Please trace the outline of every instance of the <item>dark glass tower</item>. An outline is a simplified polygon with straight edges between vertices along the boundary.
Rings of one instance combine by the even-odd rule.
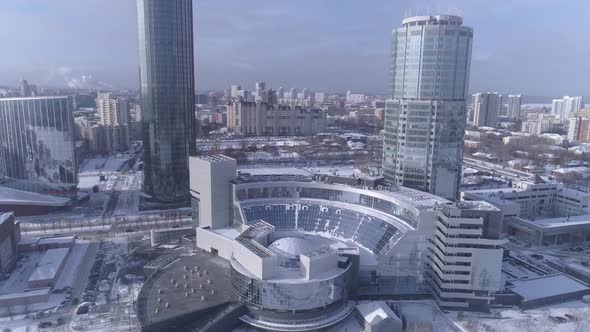
[[[138,0],[138,13],[140,68],[140,81],[141,103],[143,117],[144,175],[143,191],[150,202],[161,203],[175,203],[187,200],[189,195],[188,155],[194,151],[195,142],[192,131],[194,119],[194,80],[192,0]]]

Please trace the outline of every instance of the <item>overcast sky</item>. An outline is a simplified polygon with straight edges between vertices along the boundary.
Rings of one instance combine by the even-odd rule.
[[[195,49],[197,90],[223,89],[236,82],[252,89],[256,80],[266,80],[269,87],[305,87],[314,90],[387,93],[389,84],[389,54],[391,29],[400,25],[403,17],[411,14],[458,13],[464,16],[464,24],[475,29],[470,91],[494,91],[541,96],[589,95],[590,51],[590,0],[462,0],[440,1],[382,0],[195,0]],[[21,77],[41,85],[64,86],[110,85],[116,88],[137,88],[138,72],[136,5],[135,0],[1,0],[0,8],[0,84],[16,86]]]

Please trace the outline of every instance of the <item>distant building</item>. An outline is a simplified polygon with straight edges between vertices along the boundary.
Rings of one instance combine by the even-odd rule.
[[[24,80],[21,80],[21,87],[20,85],[21,91],[21,97],[32,97],[33,95],[32,90],[30,86],[27,81],[27,80],[22,79]]]
[[[239,85],[232,85],[230,89],[230,97],[233,98],[237,98],[238,96],[238,91],[242,90],[241,86]]]
[[[323,92],[316,92],[315,95],[315,102],[320,104],[325,102],[326,98],[325,97],[325,93]]]
[[[80,133],[83,140],[86,148],[88,152],[95,154],[106,154],[110,153],[108,141],[107,137],[107,133],[104,126],[100,125],[93,125],[89,126],[80,126]]]
[[[18,258],[18,243],[20,240],[20,230],[19,225],[15,221],[13,213],[0,213],[0,273],[9,273],[16,265]]]
[[[375,110],[375,116],[377,120],[382,121],[384,120],[385,113],[385,109],[383,108],[378,108],[376,109]]]
[[[590,119],[587,117],[578,116],[576,117],[569,118],[568,134],[567,136],[570,141],[575,142],[587,143],[590,142]]]
[[[41,97],[13,98],[0,99],[0,180],[4,180],[4,185],[17,189],[39,193],[72,196],[77,195],[78,172],[75,154],[75,146],[73,108],[73,101],[72,97],[56,96]]]
[[[467,110],[466,103],[472,47],[473,31],[470,27],[462,26],[462,17],[441,15],[439,16],[417,16],[404,19],[401,28],[393,29],[392,48],[392,65],[393,71],[392,98],[386,102],[384,127],[385,131],[383,163],[383,171],[386,182],[391,185],[404,186],[425,191],[450,199],[455,199],[458,195],[461,178],[461,169],[463,153],[463,144]],[[431,63],[441,63],[433,67]],[[418,49],[414,45],[422,45]]]
[[[501,95],[497,93],[478,93],[473,95],[474,100],[473,107],[473,125],[479,127],[491,127],[495,128],[497,126],[501,101]]]
[[[348,89],[346,96],[346,103],[351,104],[355,104],[364,103],[367,101],[367,97],[363,94],[354,94],[349,90]]]
[[[518,95],[508,95],[508,103],[507,116],[512,119],[519,119],[520,117],[521,107],[522,97],[519,93]]]
[[[561,99],[554,99],[552,105],[552,114],[554,114],[560,118],[562,122],[566,122],[569,117],[583,108],[583,98],[580,96],[573,97],[565,96]]]
[[[195,103],[198,105],[208,105],[209,101],[209,95],[204,93],[197,93],[195,96]]]
[[[526,119],[522,122],[521,127],[521,132],[528,133],[532,135],[540,135],[548,132],[554,129],[560,124],[560,120],[556,116],[552,114],[538,113],[528,113]]]
[[[325,131],[327,116],[326,112],[320,109],[299,107],[295,107],[280,105],[270,105],[266,103],[258,103],[239,100],[235,100],[227,106],[227,113],[228,129],[238,134],[258,136],[273,135],[287,136],[296,135],[311,135]]]
[[[120,97],[115,97],[108,93],[99,93],[97,96],[97,107],[101,120],[101,124],[105,133],[105,137],[106,151],[110,153],[114,153],[118,151],[126,150],[128,148],[130,140],[130,119],[129,104],[127,99]]]

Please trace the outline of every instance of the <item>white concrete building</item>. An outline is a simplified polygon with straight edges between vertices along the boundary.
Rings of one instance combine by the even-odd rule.
[[[514,94],[516,95],[508,95],[508,103],[507,116],[512,119],[519,119],[521,110],[522,95],[518,94]]]
[[[229,260],[232,266],[232,278],[237,278],[235,286],[244,288],[244,303],[271,311],[294,310],[297,314],[283,320],[303,317],[324,300],[333,310],[333,320],[348,314],[347,293],[338,280],[349,280],[354,287],[370,294],[405,294],[430,292],[443,308],[463,310],[488,310],[493,290],[499,290],[496,276],[502,266],[498,263],[499,245],[504,242],[498,238],[502,219],[499,209],[483,202],[456,204],[434,195],[402,187],[372,189],[316,180],[309,176],[271,173],[263,175],[236,174],[235,164],[227,157],[193,157],[191,161],[191,189],[198,247]],[[338,290],[330,300],[323,299],[323,286]],[[315,314],[308,317],[319,326],[325,317]],[[249,324],[269,329],[267,324],[253,318]],[[200,180],[204,176],[219,177],[212,180]],[[245,294],[260,294],[252,298]]]
[[[577,112],[583,108],[583,98],[580,96],[573,97],[565,96],[561,99],[554,99],[552,103],[552,114],[554,114],[560,118],[562,122],[566,121],[576,112]]]
[[[584,215],[590,213],[589,207],[590,201],[590,194],[577,190],[565,187],[563,184],[546,180],[537,175],[534,181],[521,181],[513,183],[513,188],[508,188],[492,189],[468,191],[462,192],[462,199],[467,200],[481,200],[486,201],[501,209],[505,217],[520,217],[532,219],[562,216],[575,216]]]

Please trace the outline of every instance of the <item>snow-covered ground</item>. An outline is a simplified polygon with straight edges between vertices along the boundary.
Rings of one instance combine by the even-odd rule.
[[[100,185],[104,183],[100,181],[100,175],[104,176],[108,180],[112,176],[118,174],[122,170],[124,170],[128,161],[133,158],[133,155],[127,154],[121,154],[121,155],[106,157],[96,157],[87,159],[83,161],[79,168],[79,182],[78,187],[81,189],[89,189],[96,185]]]
[[[524,311],[517,309],[511,309],[494,310],[492,314],[463,313],[462,319],[457,318],[457,313],[451,314],[452,318],[456,321],[467,331],[488,331],[523,332],[542,332],[546,331],[557,332],[577,332],[590,331],[590,305],[580,301],[576,301]],[[562,324],[555,319],[549,318],[558,316],[566,320]]]

